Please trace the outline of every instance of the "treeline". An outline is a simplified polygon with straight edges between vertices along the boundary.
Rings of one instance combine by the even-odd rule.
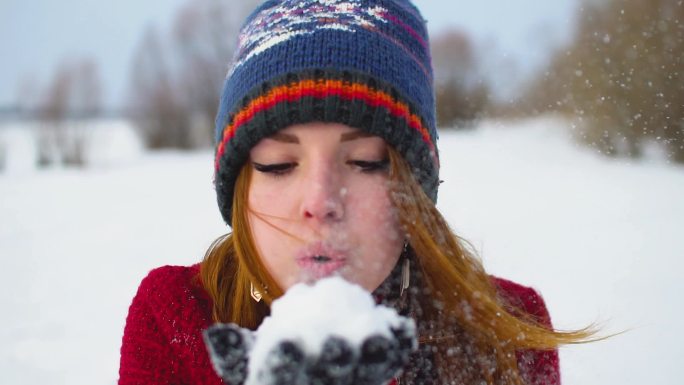
[[[558,49],[546,69],[519,93],[521,97],[512,105],[508,101],[498,105],[491,101],[491,74],[484,73],[484,58],[491,64],[492,50],[478,50],[469,36],[462,31],[448,30],[432,34],[431,44],[437,102],[437,118],[440,128],[470,128],[484,114],[532,115],[549,112],[562,113],[575,119],[575,133],[582,142],[608,155],[639,157],[655,142],[672,161],[684,163],[684,3],[680,0],[581,0],[575,36],[570,45]],[[207,0],[188,0],[177,13],[170,27],[162,31],[152,26],[141,36],[130,65],[129,93],[124,108],[136,124],[147,147],[188,149],[211,146],[219,94],[235,47],[237,33],[245,17],[261,0],[230,2]],[[101,115],[102,84],[96,62],[88,58],[72,58],[57,68],[50,82],[41,90],[30,82],[19,90],[20,107],[41,121],[36,137],[39,164],[82,164],[84,149],[87,144],[87,129],[80,121]]]
[[[209,148],[213,143],[214,123],[221,88],[236,45],[238,32],[245,18],[263,0],[244,0],[237,2],[206,0],[187,0],[174,16],[170,26],[162,28],[151,26],[144,32],[134,50],[129,69],[128,95],[120,108],[134,123],[146,147],[152,149],[174,148],[179,149]],[[34,77],[27,77],[18,88],[16,114],[37,122],[34,128],[38,167],[55,164],[81,166],[86,164],[92,121],[103,116],[103,85],[97,61],[87,57],[80,58],[70,57],[58,66],[46,85],[38,84]],[[438,125],[443,128],[473,127],[472,122],[479,118],[489,98],[489,90],[481,72],[480,59],[469,36],[462,32],[450,30],[432,36],[432,56],[435,72]],[[4,151],[0,145],[0,159]]]
[[[531,113],[558,111],[577,117],[576,135],[585,143],[608,155],[640,157],[649,143],[657,143],[672,161],[684,164],[684,3],[680,0],[608,0],[600,2],[585,0],[580,10],[576,36],[571,45],[558,51],[546,72],[531,85],[526,97],[521,104],[524,111]]]

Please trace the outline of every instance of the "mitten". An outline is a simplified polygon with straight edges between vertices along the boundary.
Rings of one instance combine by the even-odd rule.
[[[356,363],[356,355],[352,347],[349,342],[342,338],[333,336],[328,338],[323,345],[320,353],[317,357],[310,359],[307,371],[310,385],[349,385],[354,383],[354,375]]]
[[[264,320],[256,333],[233,325],[216,325],[208,329],[204,335],[214,366],[219,376],[232,385],[382,385],[394,378],[409,361],[410,354],[417,349],[414,320],[398,315],[393,309],[376,305],[370,295],[362,289],[339,278],[329,278],[318,282],[315,286],[299,285],[292,288],[281,298],[273,302],[271,316]]]
[[[210,357],[215,370],[222,379],[229,384],[234,385],[239,385],[243,384],[247,377],[248,354],[252,347],[254,338],[253,333],[234,324],[216,324],[205,330],[203,334],[206,345],[209,351]]]

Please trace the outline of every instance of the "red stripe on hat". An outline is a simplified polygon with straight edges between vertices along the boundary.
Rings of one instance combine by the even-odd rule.
[[[256,114],[269,109],[285,101],[293,102],[306,97],[321,99],[332,96],[336,96],[346,100],[361,100],[371,107],[381,107],[387,110],[391,115],[404,119],[410,127],[419,132],[424,142],[429,146],[435,162],[438,166],[435,149],[428,130],[424,126],[419,116],[411,113],[408,107],[405,103],[394,100],[390,95],[382,91],[373,89],[363,83],[350,83],[339,80],[328,79],[314,80],[308,79],[274,88],[254,99],[244,108],[236,113],[231,123],[227,124],[223,132],[222,141],[218,144],[215,162],[215,170],[219,170],[219,161],[224,154],[227,143],[232,139],[239,128],[253,119]]]

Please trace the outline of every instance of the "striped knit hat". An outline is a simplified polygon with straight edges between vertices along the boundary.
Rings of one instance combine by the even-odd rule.
[[[225,222],[230,224],[234,184],[240,169],[248,159],[250,149],[262,139],[290,125],[316,121],[341,123],[382,137],[406,159],[427,195],[436,201],[439,164],[436,143],[435,110],[433,78],[426,25],[418,10],[407,0],[272,0],[264,3],[249,16],[240,33],[238,48],[224,85],[216,121],[215,185],[220,209]]]

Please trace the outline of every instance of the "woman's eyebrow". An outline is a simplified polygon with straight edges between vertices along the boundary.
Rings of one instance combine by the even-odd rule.
[[[276,132],[267,138],[280,142],[287,143],[291,143],[300,144],[299,140],[297,136],[280,132]]]
[[[349,132],[341,134],[340,138],[340,142],[344,142],[353,140],[361,138],[370,137],[374,136],[375,135],[362,131],[351,131],[353,132]]]

